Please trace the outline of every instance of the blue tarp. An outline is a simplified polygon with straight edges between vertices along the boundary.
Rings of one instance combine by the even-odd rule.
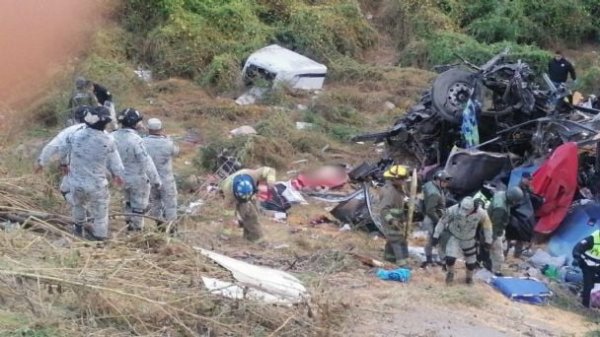
[[[506,296],[513,300],[522,301],[532,304],[544,304],[552,294],[552,293],[544,283],[535,279],[531,278],[496,277],[491,280],[491,284]]]
[[[572,263],[572,251],[577,242],[590,235],[597,228],[596,224],[600,221],[600,204],[596,203],[587,203],[589,204],[575,206],[567,215],[551,238],[548,247],[549,253],[554,256],[567,256],[567,264]]]

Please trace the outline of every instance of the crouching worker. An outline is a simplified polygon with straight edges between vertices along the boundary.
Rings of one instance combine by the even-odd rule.
[[[256,169],[243,169],[236,172],[225,179],[220,185],[220,190],[225,200],[227,206],[235,205],[236,215],[240,220],[240,224],[243,228],[243,235],[246,240],[253,242],[258,242],[262,240],[263,236],[262,230],[258,218],[258,211],[254,196],[257,192],[259,183],[266,183],[271,189],[274,185],[276,180],[276,172],[273,168],[267,167],[263,167]]]
[[[590,302],[591,292],[595,283],[600,277],[600,230],[596,230],[589,236],[585,238],[575,245],[573,252],[573,257],[582,271],[583,277],[582,304],[586,307],[590,308]]]
[[[477,254],[476,241],[476,237],[478,226],[481,225],[485,239],[485,249],[489,250],[492,242],[492,225],[487,212],[479,207],[475,207],[474,201],[472,197],[465,197],[459,204],[451,206],[437,224],[434,234],[433,244],[437,246],[440,236],[444,230],[448,230],[450,236],[446,248],[446,263],[447,267],[446,284],[452,284],[454,279],[456,259],[463,253],[466,264],[466,283],[470,285],[473,281],[473,274],[477,265],[476,252]]]
[[[409,170],[406,166],[400,165],[394,165],[384,172],[384,177],[386,181],[382,191],[382,198],[381,205],[382,209],[381,218],[383,221],[383,228],[386,239],[384,254],[385,260],[403,266],[407,266],[409,256],[407,239],[408,233],[404,204],[407,197],[406,188],[405,184],[409,176]]]

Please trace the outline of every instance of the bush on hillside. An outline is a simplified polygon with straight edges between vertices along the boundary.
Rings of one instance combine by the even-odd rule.
[[[271,43],[278,43],[300,53],[324,62],[344,56],[356,57],[364,50],[374,45],[377,35],[362,14],[356,0],[346,0],[308,1],[278,0],[274,1],[258,0],[254,1],[240,0],[163,0],[152,2],[134,0],[125,6],[124,25],[137,35],[147,36],[142,39],[134,39],[133,57],[136,61],[150,65],[158,77],[178,76],[196,79],[199,83],[213,87],[220,91],[226,91],[236,86],[243,60],[252,52]],[[148,22],[144,27],[140,22]]]
[[[415,45],[409,45],[406,49],[401,58],[402,65],[425,65],[429,67],[436,65],[455,63],[459,61],[458,54],[476,65],[482,65],[495,54],[501,51],[506,47],[510,48],[509,60],[515,61],[520,58],[525,62],[529,63],[536,72],[540,73],[546,71],[548,62],[552,56],[550,52],[538,48],[530,45],[521,45],[510,42],[503,42],[491,44],[479,43],[474,39],[464,34],[450,33],[440,33],[433,36],[429,41]]]
[[[458,20],[470,35],[482,42],[493,43],[506,40],[519,43],[536,44],[546,46],[550,46],[559,40],[574,46],[579,44],[597,33],[598,28],[594,23],[590,10],[597,1],[575,0],[570,1],[558,0],[505,0],[493,1],[489,0],[477,1],[460,0],[462,11],[458,16]]]

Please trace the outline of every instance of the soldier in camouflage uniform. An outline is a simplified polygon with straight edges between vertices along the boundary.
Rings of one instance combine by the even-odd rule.
[[[476,238],[478,226],[481,225],[485,239],[485,248],[489,249],[492,242],[492,224],[486,211],[476,206],[472,197],[465,197],[460,203],[449,208],[437,224],[434,234],[433,245],[437,244],[441,235],[444,230],[448,230],[450,236],[446,248],[446,262],[447,268],[446,283],[451,284],[454,279],[456,259],[462,254],[465,259],[467,272],[466,273],[466,283],[471,285],[474,271],[477,265],[476,252]]]
[[[75,89],[69,102],[68,106],[71,110],[71,114],[68,123],[72,125],[77,123],[76,112],[77,108],[81,106],[89,106],[93,108],[98,106],[98,101],[92,90],[91,82],[90,82],[83,77],[78,77],[75,82]]]
[[[147,124],[149,135],[143,138],[144,145],[154,164],[160,178],[161,183],[160,187],[153,186],[150,195],[150,215],[160,220],[157,224],[159,230],[163,231],[166,229],[165,222],[174,222],[177,218],[177,187],[173,172],[172,163],[173,158],[178,155],[179,151],[178,147],[171,138],[163,133],[162,122],[156,118],[150,118]]]
[[[517,186],[511,187],[506,191],[499,191],[495,193],[488,209],[488,214],[491,220],[493,227],[493,241],[490,252],[491,266],[492,272],[499,276],[501,275],[501,268],[504,261],[504,253],[503,244],[505,231],[511,219],[510,211],[510,207],[517,205],[520,203],[524,196],[523,191]]]
[[[107,171],[111,174],[117,186],[123,184],[124,169],[114,141],[110,135],[104,132],[105,127],[111,120],[109,111],[103,107],[96,107],[83,118],[87,126],[73,133],[67,140],[66,145],[61,151],[61,163],[64,167],[68,167],[69,182],[73,200],[72,214],[75,225],[75,234],[94,240],[106,240],[108,236],[108,212],[110,196],[108,186]],[[88,211],[93,219],[93,224],[87,224],[86,210]]]
[[[83,118],[92,108],[88,106],[82,106],[77,108],[76,113],[76,119],[77,123],[62,130],[49,142],[44,146],[36,162],[35,171],[38,172],[42,171],[50,162],[54,157],[59,155],[62,148],[66,146],[67,139],[75,132],[85,127],[85,123],[83,122]],[[72,205],[72,200],[70,192],[70,186],[68,182],[68,175],[66,174],[62,177],[59,189],[61,193],[69,205]]]
[[[126,217],[127,229],[130,231],[140,231],[143,227],[143,216],[146,212],[148,207],[151,186],[156,189],[160,188],[161,182],[156,168],[145,147],[142,139],[138,134],[136,129],[143,116],[136,110],[131,107],[119,113],[118,120],[122,128],[112,133],[114,139],[120,156],[125,169],[124,184],[124,211],[128,214],[139,214],[139,216],[130,215]]]
[[[408,265],[409,252],[408,251],[408,238],[409,232],[406,213],[404,205],[407,198],[406,186],[405,185],[409,175],[409,170],[406,166],[400,165],[394,165],[384,172],[384,177],[386,181],[382,191],[381,207],[382,207],[381,216],[384,233],[386,240],[384,255],[385,260],[403,266]]]
[[[446,209],[446,204],[445,191],[451,178],[451,177],[446,171],[442,170],[436,173],[433,180],[426,183],[423,187],[424,201],[423,199],[425,217],[423,221],[423,228],[429,233],[428,241],[425,247],[426,260],[420,267],[424,268],[433,262],[432,255],[433,246],[432,245],[434,229]],[[441,234],[438,252],[439,257],[442,262],[445,258],[445,248],[448,237],[447,232]]]

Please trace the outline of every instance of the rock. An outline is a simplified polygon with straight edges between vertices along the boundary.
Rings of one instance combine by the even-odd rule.
[[[257,134],[257,131],[252,127],[247,125],[243,125],[245,126],[242,126],[230,131],[230,134],[235,137],[240,136],[250,135]]]
[[[394,110],[396,108],[395,104],[391,103],[393,102],[387,101],[384,104],[384,106],[385,110],[389,111],[390,110]]]
[[[296,108],[297,108],[297,110],[301,111],[305,111],[309,108],[307,106],[302,104],[298,104]]]

